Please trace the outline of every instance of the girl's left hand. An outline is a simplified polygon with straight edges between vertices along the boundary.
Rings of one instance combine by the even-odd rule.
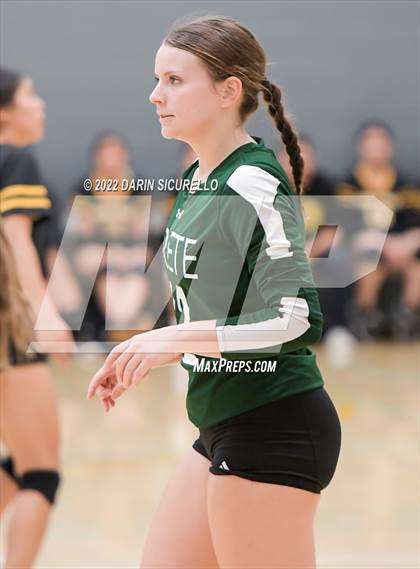
[[[138,385],[151,369],[174,363],[180,360],[183,354],[173,352],[171,345],[174,339],[173,328],[169,326],[137,335],[117,345],[110,353],[102,366],[93,377],[88,388],[87,398],[91,399],[96,393],[100,398],[107,412],[115,405],[115,401],[127,388]]]

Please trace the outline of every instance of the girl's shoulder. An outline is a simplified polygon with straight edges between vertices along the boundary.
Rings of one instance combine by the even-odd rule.
[[[241,194],[245,193],[262,194],[268,195],[285,194],[290,195],[294,193],[287,175],[272,150],[264,146],[249,149],[241,155],[239,160],[234,164],[225,172],[222,193],[226,194],[237,193]]]

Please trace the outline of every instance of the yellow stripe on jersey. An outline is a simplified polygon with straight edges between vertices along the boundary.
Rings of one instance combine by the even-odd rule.
[[[51,208],[51,201],[47,197],[31,198],[20,197],[18,198],[3,200],[0,203],[0,213],[4,213],[11,210],[16,209],[41,209],[43,210]]]
[[[47,188],[43,185],[15,184],[17,185],[13,185],[7,186],[1,189],[0,194],[1,199],[17,198],[21,196],[36,197],[43,197],[48,195]]]

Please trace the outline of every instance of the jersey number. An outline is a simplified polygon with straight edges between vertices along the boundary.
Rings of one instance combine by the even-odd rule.
[[[183,314],[184,318],[184,323],[190,323],[190,311],[185,294],[183,290],[180,286],[176,286],[175,292],[176,300],[176,306],[179,312]],[[182,359],[183,363],[189,365],[193,366],[198,362],[198,358],[193,354],[189,353],[185,353]]]

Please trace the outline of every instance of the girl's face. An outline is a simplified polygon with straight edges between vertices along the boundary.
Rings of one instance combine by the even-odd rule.
[[[4,130],[13,131],[13,139],[22,145],[29,145],[37,142],[41,140],[44,134],[45,120],[45,103],[35,92],[32,80],[28,77],[24,77],[20,82],[16,90],[12,103],[0,110],[0,124]]]
[[[188,142],[193,140],[206,130],[215,120],[220,119],[221,112],[220,95],[206,68],[199,58],[189,52],[163,44],[157,52],[155,66],[155,76],[158,83],[149,98],[152,103],[156,105],[156,111],[159,116],[162,136],[168,139],[174,138]]]

